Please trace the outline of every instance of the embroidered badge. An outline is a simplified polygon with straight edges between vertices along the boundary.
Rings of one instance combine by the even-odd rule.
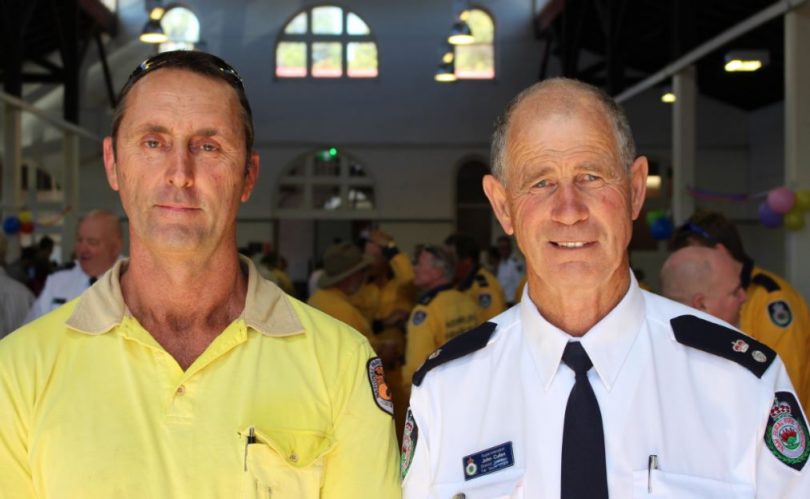
[[[490,294],[482,294],[478,296],[478,300],[479,306],[485,309],[489,308],[491,304],[492,300],[492,299]]]
[[[738,340],[731,342],[732,346],[732,349],[736,352],[744,353],[748,351],[749,347],[748,343],[742,340]]]
[[[385,412],[393,416],[393,403],[391,394],[384,377],[384,371],[382,362],[379,357],[374,357],[368,361],[367,366],[368,374],[373,397],[378,407]]]
[[[401,476],[404,481],[412,462],[418,438],[418,428],[412,414],[410,408],[408,408],[405,421],[403,435],[401,453]]]
[[[768,310],[771,321],[778,327],[787,328],[792,322],[792,313],[788,304],[783,300],[778,300],[770,303],[768,306]]]
[[[412,319],[413,324],[418,326],[419,325],[423,323],[427,316],[426,312],[420,310],[415,312]]]
[[[789,392],[777,392],[774,399],[764,437],[765,442],[775,457],[787,465],[799,471],[803,468],[810,456],[810,448],[807,441],[808,435],[808,428],[800,407],[793,393]]]
[[[762,363],[763,363],[767,361],[767,357],[764,353],[759,350],[754,350],[751,354],[755,361]]]
[[[512,446],[512,441],[463,457],[462,461],[465,481],[496,472],[514,465],[514,458]]]

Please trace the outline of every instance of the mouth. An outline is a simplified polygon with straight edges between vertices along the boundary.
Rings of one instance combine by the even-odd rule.
[[[154,206],[160,209],[175,212],[187,212],[199,210],[200,209],[194,206],[175,204],[158,204]]]
[[[594,242],[584,241],[551,241],[552,245],[558,248],[565,249],[577,249],[586,248],[591,246],[595,244]]]

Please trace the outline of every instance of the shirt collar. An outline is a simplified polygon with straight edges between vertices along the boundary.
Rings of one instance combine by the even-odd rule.
[[[598,375],[608,391],[610,391],[641,328],[644,318],[644,298],[636,280],[631,271],[630,276],[631,281],[627,292],[620,302],[601,320],[579,339],[590,358]],[[550,323],[540,314],[528,295],[527,285],[519,306],[523,332],[536,363],[544,389],[549,388],[558,370],[564,348],[568,342],[578,340]]]
[[[291,299],[274,284],[262,278],[250,259],[240,256],[241,267],[248,270],[248,279],[245,306],[239,318],[248,326],[267,336],[288,336],[305,332],[291,303]],[[125,315],[130,315],[123,298],[120,286],[120,276],[123,269],[128,263],[128,259],[121,259],[90,288],[81,295],[73,312],[66,322],[67,326],[77,331],[91,335],[101,335],[120,325]]]

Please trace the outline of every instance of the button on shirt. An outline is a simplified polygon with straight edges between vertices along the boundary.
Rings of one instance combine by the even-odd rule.
[[[587,375],[600,407],[604,428],[609,497],[731,498],[742,497],[806,498],[810,489],[810,466],[799,472],[778,460],[765,446],[763,437],[776,391],[794,392],[782,363],[777,358],[760,379],[737,363],[676,342],[669,319],[689,313],[711,321],[709,316],[640,289],[633,278],[629,291],[618,305],[580,340],[594,365]],[[405,499],[467,497],[551,498],[560,496],[561,450],[566,402],[576,379],[573,371],[560,361],[570,336],[545,320],[525,293],[522,302],[494,319],[497,326],[486,347],[432,369],[412,392],[411,409],[417,430],[416,444],[408,444],[413,457],[403,483]],[[514,459],[502,458],[501,467],[483,475],[480,464],[488,449],[511,450]],[[652,456],[656,456],[657,469],[647,471]],[[464,467],[471,458],[475,467]]]
[[[26,317],[25,322],[27,323],[55,309],[79,296],[83,292],[90,286],[90,276],[84,272],[77,261],[71,268],[58,271],[48,276],[43,289],[31,308]]]

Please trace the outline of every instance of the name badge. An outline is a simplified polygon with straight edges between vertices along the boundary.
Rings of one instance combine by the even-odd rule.
[[[465,481],[480,477],[510,467],[514,465],[514,457],[513,453],[512,442],[510,441],[464,457],[463,462],[464,475]]]

